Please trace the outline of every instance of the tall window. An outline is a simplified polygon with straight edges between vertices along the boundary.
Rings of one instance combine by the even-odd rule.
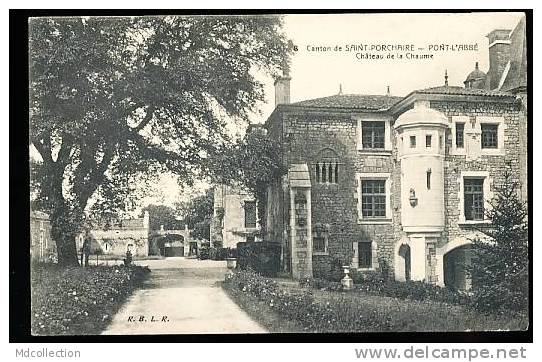
[[[369,241],[363,241],[358,243],[358,257],[359,263],[358,267],[361,268],[372,268],[372,253],[371,242]]]
[[[315,178],[317,183],[338,183],[339,175],[339,165],[338,158],[336,154],[332,149],[326,148],[319,153],[318,158],[319,161],[315,163]]]
[[[464,123],[456,123],[456,135],[455,133],[456,148],[464,148]]]
[[[255,228],[256,226],[256,202],[254,201],[245,201],[244,205],[245,215],[245,228]]]
[[[377,121],[362,121],[362,149],[385,149],[385,123]]]
[[[386,201],[385,180],[362,180],[362,214],[363,218],[386,218]]]
[[[432,147],[432,136],[430,135],[426,135],[426,147]]]
[[[498,148],[498,125],[496,124],[481,124],[482,138],[482,142],[481,147],[484,148]]]
[[[466,220],[484,220],[484,196],[483,189],[484,179],[478,178],[471,178],[467,179],[464,179],[464,211]]]
[[[416,146],[416,136],[410,136],[410,148],[415,148]]]
[[[317,236],[313,237],[313,252],[318,253],[324,253],[326,252],[325,237],[321,236]]]
[[[329,233],[328,232],[328,226],[319,223],[314,225],[312,234],[313,246],[313,253],[322,254],[327,253],[327,243]]]

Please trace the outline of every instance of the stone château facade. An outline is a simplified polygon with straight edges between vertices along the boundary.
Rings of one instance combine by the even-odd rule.
[[[283,268],[295,278],[326,276],[334,259],[365,271],[387,268],[397,280],[419,280],[466,290],[470,283],[462,266],[469,263],[469,241],[477,235],[475,228],[488,222],[484,215],[496,186],[502,182],[503,169],[509,165],[522,185],[522,195],[527,198],[527,91],[525,18],[512,30],[496,30],[488,34],[490,67],[486,75],[478,66],[465,78],[465,87],[449,86],[446,76],[445,85],[414,91],[404,97],[385,95],[337,95],[290,104],[289,73],[275,81],[276,108],[264,125],[269,135],[281,143],[283,150],[282,159],[289,169],[288,174],[268,187],[266,239],[281,242],[283,246]]]
[[[260,229],[257,217],[257,204],[254,196],[235,187],[223,185],[219,185],[214,188],[213,199],[213,214],[211,220],[210,230],[211,246],[215,247],[236,248],[238,242],[247,242],[260,241],[259,237]]]

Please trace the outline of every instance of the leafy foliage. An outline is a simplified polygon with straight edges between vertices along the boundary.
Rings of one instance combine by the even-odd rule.
[[[264,216],[267,192],[267,186],[281,177],[287,172],[287,168],[283,165],[281,157],[282,152],[279,143],[267,135],[266,131],[262,128],[258,126],[253,126],[247,133],[244,138],[239,141],[231,148],[222,151],[211,158],[212,162],[211,169],[213,169],[214,179],[216,183],[243,187],[252,193],[258,201],[258,215],[261,223],[265,222]]]
[[[165,230],[170,230],[179,229],[182,227],[181,222],[177,219],[175,214],[176,212],[173,208],[163,205],[157,205],[151,204],[142,209],[142,217],[145,211],[149,212],[149,226],[150,230],[159,230],[163,226]]]
[[[501,316],[481,316],[461,306],[450,305],[428,300],[411,300],[368,295],[359,291],[341,292],[333,288],[333,283],[325,290],[313,290],[305,288],[286,287],[272,279],[265,278],[253,271],[238,271],[226,278],[225,287],[240,293],[252,296],[266,303],[270,311],[280,316],[285,320],[295,321],[301,325],[305,332],[343,332],[406,331],[461,331],[470,330],[521,329],[527,325],[527,318],[508,318]]]
[[[276,242],[269,242],[271,241],[263,243],[259,242],[241,242],[237,244],[237,267],[242,270],[250,269],[264,276],[273,277],[277,276],[280,270],[280,264],[281,244]]]
[[[469,297],[463,293],[431,284],[419,281],[411,281],[403,282],[384,279],[381,274],[374,272],[363,272],[351,271],[351,276],[355,284],[355,292],[378,296],[392,297],[406,300],[425,301],[431,301],[451,304],[466,305],[470,303]],[[320,290],[339,291],[343,289],[340,282],[318,278],[311,278],[300,281],[300,285],[304,287],[309,287]]]
[[[213,189],[208,189],[203,195],[196,197],[189,201],[179,206],[184,216],[185,221],[190,229],[192,230],[191,235],[193,238],[206,240],[210,240],[210,225],[213,212]]]
[[[54,265],[34,265],[32,269],[32,309],[31,329],[33,334],[41,335],[84,334],[98,334],[104,329],[130,293],[139,286],[149,271],[138,266],[124,267],[103,267],[73,268],[61,269]]]
[[[473,305],[476,309],[487,312],[501,310],[507,313],[511,310],[524,311],[528,310],[529,294],[529,278],[528,271],[529,267],[528,250],[528,222],[526,205],[519,197],[519,183],[513,178],[511,170],[507,168],[503,175],[504,181],[501,185],[496,187],[495,198],[491,202],[492,208],[487,211],[487,217],[491,222],[490,226],[479,230],[488,237],[474,240],[472,245],[473,259],[472,265],[468,270],[472,278],[473,288]]]
[[[58,245],[59,264],[76,265],[74,236],[81,229],[89,199],[96,194],[102,194],[103,203],[96,203],[97,207],[112,208],[108,198],[124,189],[128,194],[135,176],[149,173],[156,174],[168,169],[188,184],[208,166],[207,158],[231,142],[227,131],[228,119],[245,121],[264,97],[262,84],[253,76],[255,70],[276,74],[288,55],[288,44],[281,32],[282,20],[279,16],[237,17],[166,17],[95,18],[37,18],[31,20],[29,29],[30,49],[30,140],[41,156],[44,170],[34,174],[39,180],[39,197],[52,219],[52,235]]]

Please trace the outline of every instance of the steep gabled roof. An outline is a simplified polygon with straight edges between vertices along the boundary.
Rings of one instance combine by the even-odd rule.
[[[344,108],[364,110],[383,110],[388,108],[402,99],[402,97],[389,96],[385,95],[370,95],[348,94],[340,94],[331,96],[307,100],[288,104],[288,106],[301,107],[328,108]]]

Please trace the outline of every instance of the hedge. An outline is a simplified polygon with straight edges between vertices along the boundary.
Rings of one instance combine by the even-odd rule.
[[[105,328],[114,314],[133,290],[140,286],[150,269],[134,265],[128,266],[91,266],[86,268],[76,267],[63,269],[54,264],[46,265],[33,265],[31,276],[32,287],[31,292],[31,330],[33,335],[51,335],[98,334]]]

